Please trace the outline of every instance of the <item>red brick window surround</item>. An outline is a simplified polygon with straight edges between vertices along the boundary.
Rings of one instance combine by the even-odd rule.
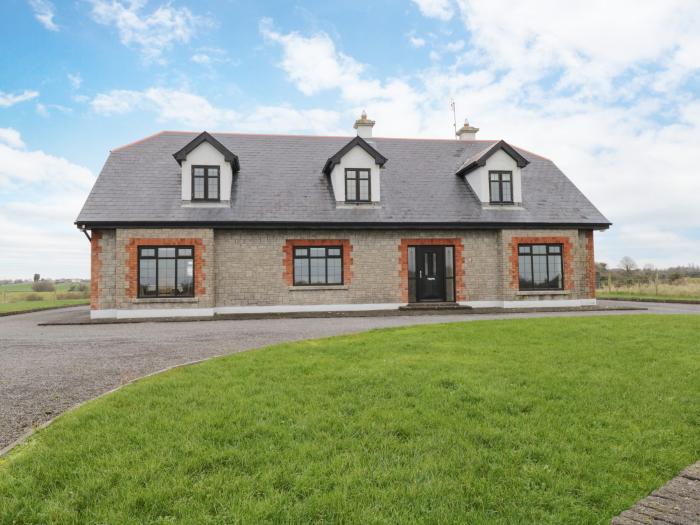
[[[546,237],[548,236],[538,236],[534,237],[513,237],[509,243],[510,249],[510,264],[511,288],[515,290],[519,290],[519,266],[518,249],[520,244],[562,244],[562,249],[564,290],[572,290],[574,286],[573,257],[572,245],[571,241],[568,237],[558,236]],[[547,294],[546,289],[541,292]]]
[[[195,297],[206,294],[206,272],[204,271],[205,253],[206,249],[202,238],[132,238],[126,243],[127,261],[126,284],[126,296],[129,298],[137,298],[138,284],[138,246],[194,246]]]
[[[342,262],[343,280],[343,285],[348,285],[352,280],[352,245],[348,239],[287,239],[283,248],[284,259],[283,262],[283,280],[289,286],[293,286],[294,280],[294,247],[341,247],[343,260]],[[324,286],[342,286],[340,285],[321,285]]]
[[[405,238],[401,240],[399,247],[400,256],[399,263],[399,270],[402,302],[408,303],[409,299],[408,258],[408,246],[424,246],[431,245],[454,246],[455,297],[458,302],[467,300],[465,285],[465,269],[464,246],[461,238]]]

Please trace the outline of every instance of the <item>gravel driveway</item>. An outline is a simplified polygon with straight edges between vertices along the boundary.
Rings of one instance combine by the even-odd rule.
[[[527,317],[641,314],[646,312],[588,312],[464,315],[282,319],[229,321],[116,324],[72,326],[37,326],[41,322],[57,322],[85,307],[0,317],[0,450],[34,427],[49,420],[74,405],[99,395],[133,379],[179,364],[281,342],[364,331],[369,329],[416,324]],[[645,303],[649,313],[700,313],[700,306]],[[622,306],[626,303],[600,301],[610,306]],[[628,306],[641,306],[638,302]]]

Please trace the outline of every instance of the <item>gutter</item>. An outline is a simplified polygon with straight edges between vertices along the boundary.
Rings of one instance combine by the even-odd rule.
[[[79,222],[75,221],[76,226],[83,231],[88,229],[143,228],[204,228],[227,229],[359,229],[386,229],[390,230],[405,229],[431,230],[436,229],[464,229],[468,230],[479,229],[499,230],[504,229],[556,229],[607,230],[613,223],[529,223],[465,222],[425,223],[340,222],[320,222],[258,221],[225,221],[219,222],[185,221],[110,221]]]

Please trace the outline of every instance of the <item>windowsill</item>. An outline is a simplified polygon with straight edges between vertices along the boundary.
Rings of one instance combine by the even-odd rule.
[[[154,298],[147,297],[149,298],[140,298],[132,299],[132,304],[147,304],[170,303],[176,303],[180,304],[185,303],[198,303],[200,298],[194,297],[152,297]]]
[[[525,210],[521,203],[505,203],[501,204],[495,203],[483,203],[483,209],[506,210],[516,211],[520,211]]]
[[[570,295],[570,291],[566,290],[527,290],[525,291],[518,291],[515,295],[522,296],[530,296],[551,295]]]
[[[230,201],[226,200],[216,201],[191,201],[183,200],[181,202],[181,206],[187,208],[191,207],[204,208],[226,208],[230,207]]]
[[[348,290],[350,286],[343,284],[339,285],[303,285],[289,286],[288,289],[290,291],[307,291],[330,290]]]
[[[336,209],[374,209],[381,208],[380,202],[356,202],[336,201]]]

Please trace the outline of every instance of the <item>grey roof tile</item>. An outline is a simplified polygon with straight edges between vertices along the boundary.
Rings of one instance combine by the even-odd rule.
[[[520,149],[515,149],[530,162],[522,171],[523,210],[483,208],[465,180],[455,174],[465,161],[482,152],[497,141],[474,141],[373,138],[372,145],[389,160],[381,171],[381,206],[372,208],[336,209],[329,178],[321,172],[326,161],[353,137],[321,137],[214,133],[215,138],[239,157],[240,170],[234,177],[230,207],[209,208],[181,206],[181,169],[173,155],[195,137],[197,133],[164,132],[111,152],[76,222],[90,226],[97,223],[278,223],[375,224],[398,225],[402,223],[421,224],[568,224],[602,226],[610,223],[551,161]]]

